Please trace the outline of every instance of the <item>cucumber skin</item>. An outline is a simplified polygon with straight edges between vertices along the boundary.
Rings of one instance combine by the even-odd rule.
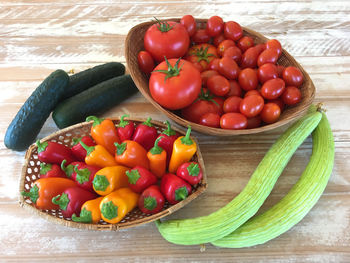
[[[125,66],[118,62],[110,62],[105,64],[99,65],[80,72],[69,77],[70,78],[69,85],[66,92],[63,96],[61,100],[62,101],[66,99],[84,91],[102,82],[115,77],[120,76],[125,74]]]
[[[116,77],[103,82],[61,102],[54,110],[52,116],[53,120],[59,128],[64,128],[77,123],[85,121],[86,117],[92,115],[98,115],[117,105],[138,91],[138,90],[129,74],[117,77]]]
[[[25,150],[34,141],[51,112],[55,107],[65,92],[69,84],[69,77],[65,71],[61,70],[56,70],[49,75],[34,91],[21,107],[9,126],[5,134],[4,143],[7,148],[19,151]]]

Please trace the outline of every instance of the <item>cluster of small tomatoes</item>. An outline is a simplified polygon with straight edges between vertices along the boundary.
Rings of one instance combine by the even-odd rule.
[[[240,25],[233,21],[224,22],[220,16],[211,16],[206,23],[197,23],[192,15],[186,15],[181,18],[180,23],[172,21],[158,21],[147,29],[144,38],[144,51],[140,51],[138,55],[138,63],[141,70],[145,73],[150,74],[149,87],[152,98],[163,107],[170,110],[179,110],[182,117],[190,121],[215,128],[234,129],[256,128],[262,125],[276,122],[286,106],[292,106],[300,102],[302,97],[300,88],[303,83],[303,74],[299,69],[293,66],[285,67],[276,63],[282,54],[282,46],[276,38],[263,43],[255,43],[251,36],[245,35]]]

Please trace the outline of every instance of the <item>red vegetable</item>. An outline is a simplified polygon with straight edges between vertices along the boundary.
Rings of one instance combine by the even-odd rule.
[[[142,72],[147,73],[145,74],[151,73],[155,66],[154,60],[153,59],[150,53],[146,51],[140,51],[138,54],[137,58],[138,60],[138,64]]]
[[[186,29],[189,35],[189,36],[193,36],[195,34],[196,30],[196,23],[194,17],[191,15],[186,15],[181,18],[180,22]]]
[[[55,164],[48,164],[42,163],[40,164],[40,168],[39,175],[40,173],[40,178],[57,177],[67,178],[66,177],[66,175],[62,170],[59,165]]]
[[[163,176],[161,180],[160,188],[165,197],[170,204],[175,204],[185,199],[190,195],[192,190],[190,185],[185,181],[179,177],[174,174],[170,173],[168,173]]]
[[[146,121],[138,125],[137,126],[135,130],[133,135],[132,140],[140,144],[144,148],[148,151],[154,146],[154,143],[158,135],[156,128],[152,125],[150,116]]]
[[[177,170],[176,175],[181,178],[183,179],[192,185],[194,185],[198,184],[201,180],[203,176],[202,170],[198,163],[196,162],[185,162],[187,163],[183,163]]]
[[[56,142],[46,141],[42,143],[38,140],[36,143],[38,147],[38,159],[42,162],[60,165],[64,159],[68,164],[76,160],[70,148],[62,144],[60,144]]]
[[[87,154],[86,150],[83,147],[79,142],[81,141],[87,145],[88,146],[94,146],[96,145],[94,141],[92,140],[90,136],[84,136],[81,138],[73,138],[73,145],[74,145],[71,149],[73,154],[76,158],[76,159],[80,161],[84,161]]]
[[[76,186],[77,187],[72,187],[65,190],[63,193],[52,198],[52,203],[58,205],[62,211],[62,214],[64,218],[70,218],[74,213],[76,214],[80,214],[81,208],[81,207],[86,201],[91,200],[97,198],[97,194],[91,192]]]
[[[148,187],[152,185],[157,183],[157,178],[155,175],[145,168],[141,166],[135,166],[134,168],[128,171],[126,171],[126,175],[128,176],[128,182],[129,188],[133,191],[137,193],[140,193]]]
[[[117,132],[118,136],[122,142],[126,140],[131,140],[133,134],[135,129],[134,124],[134,122],[130,120],[124,120],[125,117],[128,117],[128,115],[125,115],[121,116],[120,122],[117,126]]]
[[[155,185],[152,185],[143,191],[139,199],[138,204],[139,209],[144,213],[149,214],[154,214],[159,212],[163,209],[165,201],[165,199],[160,190],[159,186]]]
[[[168,166],[172,154],[174,141],[179,137],[179,135],[176,131],[171,128],[169,121],[166,121],[167,127],[168,128],[158,135],[157,139],[161,137],[162,137],[159,141],[157,145],[166,151],[167,165]]]

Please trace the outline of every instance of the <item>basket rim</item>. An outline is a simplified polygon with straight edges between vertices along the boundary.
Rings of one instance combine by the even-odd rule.
[[[282,52],[296,67],[300,69],[304,76],[308,81],[308,85],[306,88],[310,91],[310,95],[302,106],[300,104],[300,109],[287,118],[281,119],[274,123],[251,129],[233,130],[209,127],[198,124],[184,119],[173,112],[166,109],[159,104],[142,88],[140,88],[140,82],[136,74],[136,69],[130,66],[131,57],[130,56],[131,52],[129,43],[132,36],[135,31],[146,26],[149,26],[157,22],[152,20],[140,23],[130,29],[125,40],[125,51],[126,63],[127,63],[129,72],[135,84],[143,96],[162,113],[181,126],[191,125],[194,130],[203,134],[219,136],[231,136],[253,134],[273,130],[301,117],[305,114],[312,103],[315,97],[316,90],[313,82],[309,75],[300,64],[296,61],[294,57],[287,52],[283,47]],[[265,41],[270,40],[260,33],[246,27],[242,27],[243,31]],[[198,23],[204,23],[209,19],[197,18],[194,20]],[[181,18],[166,18],[167,21],[172,21],[179,22]]]
[[[105,224],[81,223],[66,219],[56,217],[42,210],[38,209],[32,204],[25,201],[29,198],[24,198],[20,193],[22,191],[26,191],[25,186],[25,178],[27,175],[28,164],[31,156],[38,146],[34,143],[30,145],[25,154],[25,161],[21,173],[19,187],[19,196],[18,201],[20,206],[29,211],[51,222],[66,226],[80,229],[116,231],[120,229],[124,229],[146,224],[169,215],[183,207],[195,199],[205,191],[208,185],[206,172],[203,159],[197,139],[191,135],[190,137],[197,145],[197,149],[196,153],[198,161],[202,169],[203,176],[200,184],[195,191],[184,200],[165,209],[158,213],[151,215],[147,215],[146,217],[129,222],[118,223],[114,224],[109,223]],[[42,142],[51,140],[51,139],[74,130],[84,128],[91,125],[93,121],[88,122],[84,122],[73,125],[53,133],[41,139]],[[151,123],[161,128],[165,129],[168,127],[162,122],[151,119]],[[143,123],[147,119],[139,118],[132,118],[128,117],[123,119]],[[185,131],[176,127],[171,128],[180,134],[180,136],[185,135]],[[110,117],[109,119],[113,121],[113,122],[120,121],[120,118]]]

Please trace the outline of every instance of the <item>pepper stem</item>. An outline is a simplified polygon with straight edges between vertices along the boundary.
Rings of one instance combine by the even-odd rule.
[[[186,187],[187,186],[182,186],[184,187],[179,188],[176,190],[175,191],[175,200],[178,201],[184,200],[186,199],[188,195],[188,191]]]
[[[104,217],[110,220],[118,216],[118,206],[114,205],[112,201],[110,201],[102,204],[101,213]]]
[[[30,198],[33,203],[35,204],[37,200],[39,197],[39,189],[37,185],[34,185],[30,190],[29,192],[22,191],[21,194],[22,196],[26,196]]]
[[[83,138],[73,138],[72,141],[73,142],[73,146],[77,145],[81,140]]]
[[[92,215],[91,211],[86,210],[86,208],[83,208],[80,213],[80,216],[79,217],[74,214],[72,216],[72,221],[77,222],[87,223],[91,223],[92,221]]]
[[[123,128],[130,123],[129,122],[129,121],[124,120],[125,117],[129,117],[129,115],[125,114],[121,116],[120,122],[118,126],[118,127],[122,127]]]
[[[62,195],[58,195],[52,198],[52,203],[58,205],[59,205],[59,206],[62,210],[66,210],[68,205],[70,201],[67,194],[65,193],[60,194]]]
[[[157,202],[155,198],[151,196],[147,196],[149,197],[145,197],[144,200],[144,207],[149,210],[152,211],[155,207],[156,209],[157,203]]]
[[[94,127],[100,124],[104,121],[104,119],[96,117],[97,116],[89,116],[86,118],[86,122],[94,121],[93,123],[93,127]]]
[[[74,167],[73,165],[69,165],[65,166],[66,162],[66,160],[63,160],[61,164],[61,168],[64,172],[69,178],[72,176]]]
[[[167,126],[167,129],[162,132],[164,134],[168,136],[176,135],[176,131],[172,129],[169,121],[167,119],[165,122]]]
[[[74,172],[76,172],[76,181],[80,184],[85,184],[83,183],[88,182],[91,174],[90,170],[87,168],[82,169],[80,170],[78,169],[78,165],[74,166]]]
[[[119,143],[114,143],[114,144],[116,147],[116,154],[118,155],[122,155],[125,151],[127,147],[127,143],[125,141],[124,143],[118,144]]]
[[[49,172],[52,168],[52,164],[50,164],[40,163],[40,169],[39,173],[42,175],[43,175]]]
[[[106,177],[107,176],[103,175],[96,174],[94,177],[93,181],[92,183],[95,190],[100,191],[105,191],[106,189],[110,184],[110,183]]]
[[[80,141],[79,143],[80,143],[85,150],[86,150],[87,154],[86,156],[89,156],[95,149],[95,147],[93,146],[87,146],[84,142]]]
[[[38,140],[37,139],[36,144],[38,148],[38,153],[45,151],[46,147],[48,146],[48,142],[46,142],[40,143],[40,140]]]
[[[193,143],[192,139],[190,137],[191,130],[191,126],[189,125],[188,124],[188,128],[185,136],[182,138],[181,139],[182,144],[187,145],[192,145]]]
[[[153,155],[161,154],[163,151],[163,149],[159,146],[158,145],[159,141],[163,138],[165,137],[161,136],[155,140],[154,147],[150,149],[150,153]]]
[[[153,126],[151,122],[152,118],[150,117],[148,117],[146,121],[141,124],[151,127]]]

